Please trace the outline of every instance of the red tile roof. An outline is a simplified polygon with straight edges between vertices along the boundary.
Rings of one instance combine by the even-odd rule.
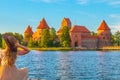
[[[84,26],[74,25],[76,26],[73,26],[70,30],[70,32],[79,32],[90,33],[90,31]]]
[[[98,29],[99,30],[110,30],[110,29],[104,20],[103,20],[101,24]]]
[[[43,18],[41,22],[40,20],[40,23],[37,28],[38,29],[44,29],[48,28],[49,30],[49,27],[45,19]]]
[[[56,32],[59,33],[63,30],[61,29],[60,29]]]
[[[32,28],[31,28],[29,24],[28,26],[24,33],[28,33],[33,34]]]

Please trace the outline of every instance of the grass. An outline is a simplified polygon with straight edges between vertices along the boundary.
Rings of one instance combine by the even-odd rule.
[[[96,52],[96,50],[100,51],[104,50],[102,51],[106,50],[110,51],[111,50],[120,50],[120,46],[107,46],[109,47],[105,47],[97,49],[89,49],[83,48],[79,48],[65,47],[55,47],[41,48],[28,48],[32,50],[46,51],[73,51],[84,50],[88,50],[91,51],[89,50],[93,51],[95,50]]]
[[[57,50],[64,51],[69,51],[74,49],[69,47],[62,48],[64,47],[50,47],[46,48],[30,48],[28,49],[34,50],[47,51],[59,51]]]
[[[78,48],[66,47],[50,47],[46,48],[28,48],[32,50],[47,51],[72,51],[85,50],[98,50],[96,49],[90,49],[82,48]]]

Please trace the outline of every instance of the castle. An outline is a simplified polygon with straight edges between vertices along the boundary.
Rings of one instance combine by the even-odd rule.
[[[97,33],[97,35],[96,36],[91,34],[91,32],[84,26],[76,25],[72,26],[71,23],[70,19],[68,18],[63,18],[63,21],[62,19],[61,25],[59,29],[56,34],[58,36],[60,35],[63,28],[63,27],[67,27],[69,28],[69,32],[71,41],[71,47],[84,47],[89,49],[92,48],[102,48],[104,46],[110,46],[111,44],[111,31],[110,29],[104,20],[102,22],[98,28]],[[28,34],[32,36],[33,40],[36,40],[41,39],[42,35],[41,34],[44,28],[45,29],[50,29],[50,28],[47,23],[45,19],[43,18],[40,22],[35,32],[33,34],[33,32],[30,26],[28,26],[24,33],[24,35],[27,35]],[[25,42],[29,41],[25,39]]]

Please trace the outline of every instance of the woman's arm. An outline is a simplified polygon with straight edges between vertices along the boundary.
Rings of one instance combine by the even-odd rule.
[[[19,55],[23,55],[27,54],[30,50],[26,47],[21,45],[17,42],[16,44],[17,48],[19,48],[21,49],[17,51],[18,56]]]

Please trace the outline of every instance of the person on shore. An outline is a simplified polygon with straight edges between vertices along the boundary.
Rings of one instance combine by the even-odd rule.
[[[0,80],[27,80],[28,74],[28,70],[27,68],[17,69],[17,67],[15,65],[16,60],[18,55],[23,55],[27,54],[30,50],[27,48],[19,44],[18,40],[13,36],[7,33],[3,34],[3,40],[4,38],[6,48],[4,50],[0,50],[0,57],[1,61],[0,70]],[[20,48],[22,49],[17,49]]]

